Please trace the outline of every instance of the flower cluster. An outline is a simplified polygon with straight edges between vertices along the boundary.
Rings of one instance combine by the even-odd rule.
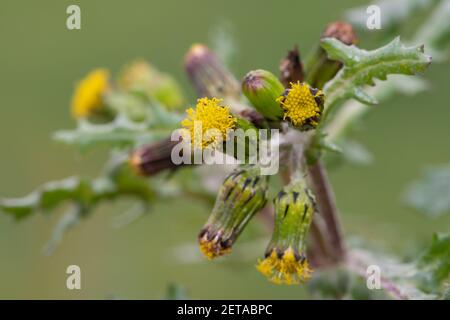
[[[114,149],[102,175],[92,180],[75,177],[46,184],[26,198],[0,201],[0,207],[21,218],[38,209],[48,210],[65,200],[71,201],[76,209],[64,216],[56,231],[56,238],[103,200],[110,200],[122,195],[138,197],[147,207],[149,203],[176,195],[182,195],[211,202],[211,190],[218,190],[210,215],[198,234],[199,251],[210,261],[230,254],[239,237],[254,217],[262,218],[272,233],[263,257],[256,264],[256,269],[271,282],[277,284],[300,284],[310,280],[314,269],[343,262],[347,256],[332,192],[324,168],[319,160],[324,151],[331,149],[344,130],[365,111],[355,114],[353,108],[340,109],[340,118],[333,111],[349,97],[368,104],[376,101],[363,91],[363,85],[374,85],[374,79],[384,80],[391,73],[411,75],[423,71],[432,59],[423,53],[423,47],[406,47],[397,39],[377,50],[367,51],[355,47],[356,37],[350,24],[336,22],[327,26],[317,49],[304,64],[297,48],[290,50],[279,66],[279,76],[262,69],[252,70],[245,75],[240,83],[205,45],[194,44],[185,56],[185,69],[198,95],[195,105],[181,112],[185,100],[175,79],[142,60],[134,61],[123,68],[117,78],[111,79],[109,71],[99,68],[89,73],[75,86],[70,109],[79,126],[74,130],[65,130],[55,134],[56,139],[84,147],[102,142],[113,143]],[[184,175],[178,172],[192,162],[175,161],[174,153],[183,158],[225,156],[233,161],[234,168],[217,168],[209,175],[193,170]],[[276,162],[275,179],[266,174],[262,169],[268,163]],[[163,171],[177,174],[178,184],[170,183],[168,174],[149,179]],[[233,133],[254,130],[254,135],[239,136]],[[255,164],[250,161],[255,153],[260,161]],[[194,168],[203,163],[194,161]],[[270,151],[263,155],[265,147]],[[266,147],[262,141],[270,142]]]
[[[322,90],[324,83],[336,74],[342,64],[323,58],[323,49],[319,48],[317,58],[304,69],[298,49],[291,50],[281,63],[279,77],[266,70],[259,69],[248,72],[240,83],[205,45],[194,44],[185,56],[186,71],[198,94],[197,102],[180,113],[185,100],[179,86],[174,79],[143,60],[138,60],[125,65],[115,79],[104,69],[95,69],[77,84],[72,101],[72,114],[78,122],[77,130],[62,133],[63,139],[83,146],[100,142],[114,142],[120,151],[125,144],[124,153],[107,165],[108,183],[91,185],[95,201],[116,196],[118,192],[133,194],[150,201],[167,192],[182,192],[210,199],[209,190],[218,189],[212,212],[198,234],[199,251],[210,261],[231,253],[233,246],[255,216],[262,218],[271,229],[272,235],[264,256],[257,264],[256,268],[274,284],[296,284],[305,282],[311,277],[312,269],[306,255],[306,240],[316,208],[313,190],[314,179],[309,175],[306,153],[313,137],[322,133],[317,129],[323,118],[325,96]],[[181,188],[164,188],[165,178],[144,180],[163,171],[181,172],[181,168],[193,163],[188,161],[176,162],[172,152],[181,157],[194,160],[198,154],[208,159],[223,156],[237,160],[233,169],[228,169],[223,181],[214,176],[215,187],[208,187],[202,174],[195,175],[194,181],[184,182]],[[352,40],[352,30],[347,25],[337,24],[327,27],[327,36]],[[274,184],[279,190],[277,197],[270,197],[269,182],[275,179],[265,174],[278,174],[282,185]],[[275,163],[277,170],[266,173],[262,169],[268,162]],[[89,210],[80,192],[80,201],[84,210]],[[201,182],[205,185],[204,191],[195,190]],[[156,188],[148,187],[154,181]],[[270,151],[263,155],[265,148]],[[201,163],[194,161],[195,167]]]
[[[240,139],[230,133],[238,129],[278,129],[284,127],[284,134],[294,131],[299,133],[316,128],[321,119],[324,97],[323,92],[299,80],[290,82],[287,88],[274,74],[265,70],[250,71],[239,84],[206,46],[196,44],[186,56],[186,66],[189,77],[196,83],[197,91],[205,96],[198,99],[195,105],[186,109],[184,119],[175,113],[174,107],[180,103],[178,86],[171,82],[170,77],[158,71],[144,61],[136,61],[124,67],[115,83],[111,81],[108,70],[98,69],[88,74],[76,87],[72,104],[72,111],[75,118],[95,124],[99,118],[104,123],[120,124],[124,115],[128,120],[126,129],[139,123],[147,125],[150,130],[164,127],[182,129],[181,141],[174,141],[168,137],[138,147],[129,154],[127,163],[136,176],[152,176],[163,170],[174,170],[182,167],[173,163],[171,153],[177,143],[181,142],[194,150],[218,150],[238,159],[235,149],[229,154],[227,142],[231,140],[233,147],[244,146],[245,159],[249,159],[250,146],[255,146],[260,138],[259,132],[253,139]],[[284,187],[274,201],[275,218],[271,219],[271,207],[267,206],[269,214],[267,221],[274,220],[273,235],[266,252],[265,258],[258,263],[257,269],[274,283],[294,284],[308,280],[312,271],[306,258],[306,237],[315,207],[313,198],[304,178]],[[200,251],[210,260],[229,254],[238,238],[253,217],[265,207],[269,199],[269,176],[263,175],[259,164],[243,162],[225,178],[219,190],[210,216],[198,235]],[[294,72],[291,76],[284,71],[284,76],[294,80],[293,75],[302,73],[295,69],[302,64],[295,62],[288,68]],[[302,165],[296,166],[291,174],[298,176]],[[245,103],[244,95],[251,104]],[[283,166],[293,166],[282,162]]]
[[[324,103],[324,95],[322,91],[300,81],[291,82],[289,87],[285,88],[278,78],[267,70],[255,70],[248,73],[242,81],[242,92],[252,104],[242,110],[238,101],[228,98],[228,105],[223,105],[221,99],[215,97],[198,99],[196,107],[187,109],[187,116],[181,123],[190,136],[192,146],[199,148],[215,147],[228,139],[230,130],[237,129],[245,118],[255,126],[266,128],[280,127],[284,123],[290,124],[291,130],[298,131],[306,131],[316,128],[320,121]],[[282,284],[296,284],[304,282],[310,278],[312,270],[306,257],[306,238],[316,207],[314,197],[306,182],[306,178],[301,178],[285,186],[274,200],[275,218],[272,239],[267,248],[265,258],[258,263],[257,269],[273,283]],[[251,167],[247,164],[235,170],[225,179],[219,191],[211,215],[199,234],[198,239],[201,252],[210,260],[230,253],[233,245],[252,217],[265,206],[268,199],[268,176],[263,176],[257,166]],[[200,52],[196,46],[190,54],[195,55],[195,59],[188,54],[188,61],[195,61],[197,69],[189,65],[190,76],[203,88],[200,92],[218,92],[212,88],[209,79],[215,75],[209,74],[203,78],[204,70],[222,70],[210,64],[215,62],[210,53]],[[295,165],[294,175],[298,177],[302,166]],[[209,137],[204,134],[209,130],[215,130],[218,134]],[[249,117],[251,107],[258,116]],[[225,75],[216,75],[216,79],[225,78]]]

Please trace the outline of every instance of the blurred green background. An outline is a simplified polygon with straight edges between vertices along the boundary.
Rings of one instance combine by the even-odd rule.
[[[74,83],[94,67],[107,67],[116,73],[125,62],[141,57],[148,59],[162,70],[172,73],[183,85],[192,102],[194,93],[187,80],[182,67],[184,53],[194,41],[214,44],[214,30],[228,29],[233,37],[235,52],[230,67],[241,78],[249,69],[263,68],[277,72],[279,60],[296,43],[304,55],[315,45],[326,23],[340,18],[344,9],[366,2],[353,0],[329,1],[188,1],[116,1],[98,0],[80,1],[44,0],[38,1],[2,0],[0,6],[0,71],[0,143],[1,149],[0,182],[0,197],[22,196],[43,182],[76,174],[96,175],[106,157],[106,149],[96,150],[82,154],[75,149],[53,142],[49,137],[54,130],[75,126],[69,114],[69,103]],[[185,199],[159,205],[149,215],[122,229],[112,228],[112,218],[133,204],[125,201],[102,205],[93,215],[67,234],[59,248],[49,258],[43,255],[42,250],[59,215],[36,215],[19,223],[0,213],[0,298],[57,298],[72,299],[77,298],[102,299],[110,297],[143,299],[164,297],[168,283],[175,282],[185,287],[191,298],[305,298],[305,288],[274,286],[254,270],[254,263],[263,253],[264,243],[257,242],[244,261],[206,262],[202,260],[182,261],[176,255],[187,245],[195,245],[197,232],[204,222],[209,209]],[[418,176],[424,166],[448,163],[450,159],[449,137],[450,93],[448,86],[450,67],[449,63],[432,67],[425,74],[432,84],[431,90],[414,97],[398,96],[373,111],[356,138],[373,152],[375,160],[371,167],[344,166],[333,172],[331,176],[347,235],[360,237],[372,245],[402,255],[410,255],[430,241],[433,231],[449,231],[450,217],[430,219],[403,206],[400,201],[401,192],[407,183]],[[82,290],[67,290],[65,269],[70,264],[80,265],[82,272]],[[82,29],[77,31],[66,30],[66,7],[71,4],[80,4]],[[243,235],[242,243],[264,235],[255,223],[251,227],[257,236]],[[361,38],[361,44],[370,47],[370,43]]]

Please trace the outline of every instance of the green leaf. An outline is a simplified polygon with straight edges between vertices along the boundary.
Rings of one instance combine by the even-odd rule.
[[[22,198],[10,199],[2,199],[0,202],[0,208],[16,217],[18,219],[25,217],[34,212],[40,210],[47,211],[53,209],[62,202],[66,200],[70,200],[75,201],[81,204],[88,205],[92,202],[94,198],[93,183],[91,183],[87,180],[77,177],[70,177],[65,179],[46,183],[28,195]]]
[[[450,235],[436,234],[433,238],[431,246],[428,249],[419,260],[418,265],[425,274],[421,278],[426,288],[431,291],[434,290],[445,290],[444,286],[443,286],[446,281],[450,281]]]
[[[67,202],[72,205],[68,211],[64,213],[54,229],[52,237],[46,247],[45,252],[49,255],[61,240],[65,232],[74,226],[77,225],[80,219],[86,217],[93,212],[99,202],[127,196],[132,196],[138,199],[142,204],[141,208],[145,211],[148,209],[148,205],[155,200],[157,195],[161,198],[165,196],[166,191],[160,181],[155,181],[154,185],[144,177],[138,176],[133,173],[129,166],[120,161],[121,157],[115,156],[113,159],[114,164],[105,174],[94,179],[82,178],[76,176],[56,181],[45,183],[30,194],[22,198],[10,199],[0,199],[0,209],[6,213],[11,215],[18,220],[26,217],[38,211],[50,212],[63,203]]]
[[[403,200],[407,205],[422,212],[431,217],[437,217],[450,212],[450,165],[446,165],[438,168],[434,168],[426,170],[422,178],[419,180],[411,184],[404,193]]]
[[[108,124],[92,124],[84,122],[80,122],[77,128],[73,130],[62,130],[54,133],[53,138],[57,141],[72,145],[76,145],[84,150],[99,145],[106,145],[114,147],[119,147],[136,146],[152,142],[171,133],[171,130],[160,130],[150,129],[146,123],[134,123],[122,117],[121,117]]]
[[[70,202],[79,208],[83,216],[87,215],[92,210],[99,201],[112,199],[117,197],[130,195],[135,196],[145,203],[153,200],[156,195],[156,191],[148,180],[143,177],[135,175],[126,164],[121,164],[109,171],[107,175],[92,179],[77,177],[76,176],[56,181],[47,182],[28,195],[22,198],[4,199],[0,199],[0,209],[18,219],[23,218],[34,212],[41,211],[48,212],[64,202]]]
[[[334,38],[326,38],[322,40],[322,46],[327,52],[330,59],[341,61],[344,65],[334,78],[325,85],[324,90],[326,98],[326,114],[341,101],[352,98],[364,103],[373,104],[377,101],[364,92],[364,86],[369,85],[374,85],[374,79],[386,80],[388,75],[393,74],[398,74],[413,75],[424,71],[431,62],[431,57],[424,54],[424,50],[423,46],[411,47],[404,46],[398,37],[385,46],[371,51],[362,50],[353,45],[348,46]]]

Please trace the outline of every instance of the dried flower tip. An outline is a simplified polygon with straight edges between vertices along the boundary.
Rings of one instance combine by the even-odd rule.
[[[96,69],[91,72],[77,84],[72,100],[71,107],[72,115],[76,118],[84,118],[101,114],[105,112],[104,97],[105,93],[110,89],[109,80],[109,72],[104,69]]]
[[[209,259],[211,259],[230,253],[233,245],[236,240],[252,217],[265,205],[268,186],[268,176],[259,176],[259,168],[255,167],[244,168],[238,169],[231,173],[225,180],[218,194],[212,213],[207,222],[201,231],[198,238],[201,252]]]
[[[219,60],[216,55],[211,52],[208,47],[202,44],[194,44],[187,53],[185,59],[185,68],[189,77],[195,88],[199,97],[215,97],[226,98],[231,97],[238,98],[240,93],[239,84],[235,78],[223,65]]]
[[[276,100],[284,91],[284,87],[277,77],[268,71],[264,70],[254,70],[247,73],[242,82],[242,91],[252,104],[254,108],[266,118],[272,120],[280,120],[283,114],[282,110]]]
[[[331,23],[327,25],[323,33],[322,38],[326,38],[328,37],[335,38],[347,45],[351,45],[357,43],[357,37],[355,33],[351,24],[344,22],[340,21],[336,21]]]
[[[330,60],[325,50],[320,45],[309,58],[306,64],[306,82],[312,86],[318,88],[323,88],[326,83],[333,78],[342,67],[342,63],[338,61]],[[351,25],[347,23],[338,21],[329,24],[325,29],[321,37],[321,39],[330,37],[338,40],[348,45],[356,44],[357,40],[356,35]]]
[[[197,104],[194,110],[193,108],[186,109],[187,117],[181,123],[183,127],[189,131],[191,143],[194,147],[202,149],[210,146],[214,147],[219,143],[226,141],[230,132],[229,131],[235,128],[237,120],[230,112],[229,106],[224,106],[220,105],[221,100],[216,98],[209,99],[205,97],[197,100]],[[218,135],[214,134],[207,134],[210,133],[218,133]]]
[[[307,84],[298,82],[296,83],[291,83],[291,88],[286,90],[285,93],[276,100],[281,105],[284,110],[284,119],[289,121],[296,127],[303,131],[314,129],[318,124],[322,115],[324,100],[324,96],[322,91],[311,87]]]
[[[281,62],[279,67],[280,71],[280,79],[282,83],[287,88],[291,82],[296,82],[298,81],[303,82],[304,76],[303,66],[300,59],[300,55],[297,47],[293,48],[295,49],[289,51],[287,55]]]
[[[199,247],[204,256],[210,260],[215,258],[221,256],[231,253],[231,241],[224,241],[220,233],[214,233],[206,228],[201,231],[199,235]]]

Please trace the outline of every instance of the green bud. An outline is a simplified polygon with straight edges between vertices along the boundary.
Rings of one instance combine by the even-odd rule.
[[[266,118],[272,120],[280,120],[283,116],[283,111],[277,101],[277,98],[282,95],[285,89],[284,87],[277,77],[268,71],[264,70],[254,70],[247,73],[242,82],[242,90],[244,94],[252,104],[254,108]]]
[[[231,173],[224,181],[222,186],[218,193],[212,213],[207,222],[200,232],[198,237],[201,251],[208,259],[212,259],[230,252],[232,246],[251,218],[265,205],[266,201],[268,186],[268,176],[259,176],[259,167],[253,166],[244,169],[240,168]]]

